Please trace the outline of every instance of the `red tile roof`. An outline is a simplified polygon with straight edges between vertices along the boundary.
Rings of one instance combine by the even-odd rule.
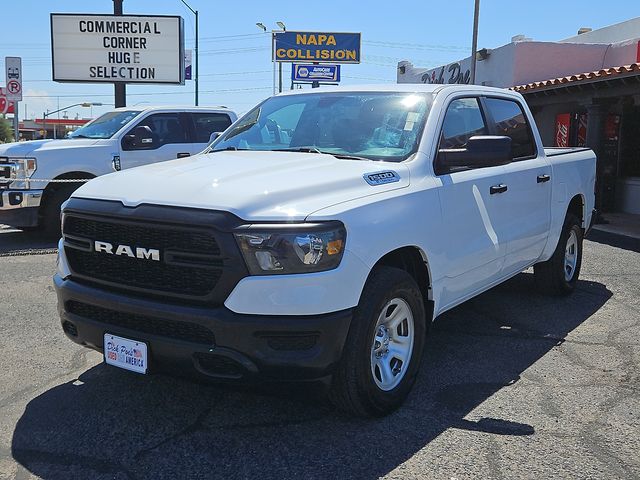
[[[511,87],[511,89],[521,93],[527,93],[534,90],[557,87],[570,86],[581,83],[588,83],[596,81],[602,81],[621,76],[640,76],[640,62],[618,67],[612,67],[594,71],[576,74],[568,76],[555,78],[547,80]]]

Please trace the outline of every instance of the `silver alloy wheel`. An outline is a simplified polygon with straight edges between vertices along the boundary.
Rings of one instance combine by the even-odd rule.
[[[566,245],[565,252],[564,267],[564,271],[565,281],[570,282],[574,276],[577,263],[579,246],[577,236],[574,230],[571,230]]]
[[[400,298],[394,298],[388,302],[380,312],[375,328],[375,333],[371,350],[371,371],[376,384],[382,391],[389,391],[396,387],[402,380],[409,366],[414,343],[414,321],[411,308],[405,300]]]

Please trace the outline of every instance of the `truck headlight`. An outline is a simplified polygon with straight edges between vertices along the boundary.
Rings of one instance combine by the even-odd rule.
[[[234,234],[235,235],[250,273],[254,275],[287,274],[307,273],[324,271],[334,269],[340,264],[344,251],[346,239],[346,231],[341,222],[325,222],[327,223],[279,225],[252,225]]]
[[[13,182],[11,186],[13,188],[29,188],[29,179],[37,169],[37,163],[35,158],[17,158],[9,160],[13,163],[12,170],[12,176]]]
[[[17,169],[16,174],[16,179],[19,180],[23,179],[27,179],[36,172],[37,167],[37,163],[35,158],[20,158],[12,160],[16,163],[15,164]]]

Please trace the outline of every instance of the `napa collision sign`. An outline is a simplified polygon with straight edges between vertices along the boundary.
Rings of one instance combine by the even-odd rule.
[[[176,16],[101,15],[77,14],[55,14],[51,15],[51,39],[53,80],[60,82],[116,82],[158,84],[184,84],[184,31],[182,17]]]
[[[302,32],[292,31],[274,32],[273,59],[277,62],[308,62],[331,63],[350,63],[355,64],[360,63],[361,39],[361,33]]]

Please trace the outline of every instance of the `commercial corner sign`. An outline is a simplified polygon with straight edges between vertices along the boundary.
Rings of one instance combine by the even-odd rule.
[[[322,64],[292,64],[292,81],[297,82],[340,82],[340,65]]]
[[[59,14],[51,13],[51,32],[53,80],[60,82],[106,82],[184,84],[184,31],[182,18],[177,16],[100,15],[80,14]]]
[[[6,82],[5,87],[7,100],[17,102],[22,101],[22,76],[21,57],[5,57]]]
[[[332,63],[360,63],[361,39],[361,33],[304,32],[290,31],[274,32],[273,58],[277,62],[309,62]]]

